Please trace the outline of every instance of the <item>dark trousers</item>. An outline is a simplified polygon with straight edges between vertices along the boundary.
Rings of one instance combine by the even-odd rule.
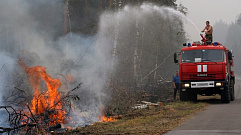
[[[175,83],[176,88],[174,88],[174,93],[173,97],[174,95],[174,101],[176,99],[176,95],[178,91],[179,93],[179,83]]]
[[[212,34],[207,34],[205,37],[207,40],[212,42],[213,40]]]

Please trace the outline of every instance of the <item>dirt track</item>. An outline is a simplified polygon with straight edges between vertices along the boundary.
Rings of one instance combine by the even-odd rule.
[[[217,100],[213,101],[205,101],[207,102],[211,102],[212,105],[208,107],[205,111],[199,113],[193,117],[182,124],[182,125],[167,133],[164,135],[218,135],[227,135],[225,134],[240,135],[241,133],[241,78],[237,78],[236,81],[235,87],[235,91],[236,99],[229,104],[225,104],[219,103],[221,102]]]

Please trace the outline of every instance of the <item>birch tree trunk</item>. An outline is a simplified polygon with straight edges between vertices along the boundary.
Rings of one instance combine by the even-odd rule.
[[[139,26],[137,18],[136,19],[136,25],[135,23],[136,31],[136,38],[134,52],[133,66],[135,67],[133,67],[134,71],[134,77],[133,75],[134,79],[134,84],[137,85],[138,77],[137,69],[138,65],[137,66],[138,62],[138,47],[140,35],[139,30]]]
[[[70,32],[71,39],[74,39],[72,38],[71,27],[71,23],[69,11],[69,0],[66,0],[65,3],[65,10],[64,14],[65,12],[64,20],[65,30],[65,34],[69,33],[68,32],[68,28],[69,28],[69,32]],[[66,53],[68,59],[68,43],[66,46],[67,55]]]
[[[113,72],[116,56],[116,50],[118,43],[119,29],[119,24],[120,26],[119,18],[116,23],[115,29],[114,44],[112,54],[111,69],[110,75],[111,77],[111,82],[113,79]],[[121,8],[121,4],[119,4],[118,10],[119,12]],[[116,0],[114,2],[116,8]]]
[[[156,56],[155,67],[155,69],[157,69],[158,65],[158,53]],[[154,75],[154,83],[156,81],[157,71],[157,70],[155,70]]]
[[[142,72],[141,63],[142,65],[141,61],[142,62],[143,51],[144,41],[145,27],[144,24],[142,30],[141,42],[141,46],[139,46],[139,50],[140,54],[139,53],[138,60],[139,64],[138,65],[138,70],[139,76],[138,83],[141,79],[142,80],[143,75]]]

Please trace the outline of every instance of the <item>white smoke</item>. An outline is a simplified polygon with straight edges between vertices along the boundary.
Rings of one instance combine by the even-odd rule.
[[[75,120],[79,120],[78,123],[91,123],[98,121],[97,117],[100,113],[101,108],[103,107],[102,98],[107,98],[109,94],[105,94],[104,91],[109,80],[108,76],[111,69],[112,57],[112,52],[115,40],[117,24],[119,20],[119,30],[118,39],[122,39],[123,43],[119,45],[131,44],[133,40],[130,35],[127,35],[127,31],[132,33],[131,29],[135,28],[135,24],[136,20],[146,25],[146,29],[150,26],[151,32],[156,36],[150,37],[146,37],[147,45],[151,44],[155,40],[152,40],[153,37],[159,39],[160,30],[158,21],[151,22],[151,19],[161,17],[158,19],[169,18],[173,24],[180,24],[172,21],[179,17],[183,18],[182,14],[170,8],[163,8],[152,5],[144,4],[138,7],[126,7],[122,10],[118,12],[104,13],[100,16],[99,25],[99,29],[96,35],[92,36],[72,33],[62,36],[64,27],[64,3],[62,3],[58,0],[44,0],[38,1],[20,0],[16,1],[2,0],[0,3],[0,32],[1,50],[12,53],[13,59],[9,59],[6,55],[6,53],[1,53],[1,58],[0,59],[2,63],[8,62],[13,63],[19,59],[17,58],[22,58],[28,67],[40,65],[46,67],[49,74],[54,78],[58,78],[62,80],[62,86],[61,91],[66,92],[76,87],[78,83],[82,83],[81,88],[73,93],[79,96],[81,99],[73,101],[72,111],[71,114]],[[69,75],[75,77],[75,82],[71,83],[68,83],[68,88],[64,86],[65,82],[64,75]],[[1,82],[11,82],[3,75],[0,76]],[[13,71],[8,67],[4,72],[5,76]],[[18,84],[20,88],[25,89],[24,84]],[[1,87],[1,93],[5,91],[5,87]],[[113,65],[117,63],[117,57]],[[170,45],[165,44],[164,48]],[[177,45],[177,41],[173,44]],[[178,25],[175,26],[179,29]],[[153,25],[149,23],[155,23]]]
[[[0,26],[1,24],[0,31],[1,50],[12,53],[13,59],[10,60],[5,53],[1,53],[1,63],[7,63],[18,60],[21,57],[28,67],[40,65],[46,67],[48,73],[50,73],[53,78],[60,78],[61,80],[65,80],[62,76],[69,75],[75,78],[75,83],[68,83],[68,90],[66,90],[63,84],[61,90],[65,93],[77,86],[78,83],[82,83],[81,88],[73,93],[79,96],[80,100],[74,101],[75,105],[72,109],[78,109],[81,111],[86,110],[93,113],[97,117],[101,108],[101,96],[105,96],[102,92],[107,82],[107,72],[110,66],[110,46],[111,40],[104,37],[101,32],[94,36],[83,35],[74,33],[63,36],[62,35],[64,27],[63,23],[64,11],[64,4],[61,0],[48,1],[50,0],[34,1],[25,0],[13,1],[4,0],[0,2]],[[1,94],[6,94],[5,89],[5,82],[10,82],[6,76],[13,72],[9,66],[10,65],[5,65],[0,73],[1,84],[0,89]],[[18,88],[26,89],[21,83]],[[3,100],[2,95],[1,95],[0,102],[2,106]],[[16,64],[14,66],[20,66]]]
[[[0,55],[0,63],[1,61],[0,68],[0,106],[4,105],[2,100],[3,98],[3,94],[6,94],[6,90],[7,90],[12,87],[11,83],[12,77],[11,73],[13,72],[14,68],[15,64],[16,66],[16,61],[5,53],[3,52],[1,52]]]
[[[8,90],[10,90],[12,87],[12,82],[11,84],[12,76],[11,72],[12,73],[16,64],[15,60],[12,58],[7,54],[3,52],[0,52],[0,84],[0,106],[4,106],[3,100],[2,100],[4,95],[7,94]],[[6,127],[8,123],[7,118],[8,118],[8,114],[7,113],[4,109],[5,108],[0,108],[0,126],[4,126]]]

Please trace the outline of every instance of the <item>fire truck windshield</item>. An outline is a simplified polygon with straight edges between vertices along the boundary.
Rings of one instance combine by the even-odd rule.
[[[222,62],[223,60],[223,50],[206,49],[204,50],[193,50],[183,51],[182,54],[182,63],[186,63],[203,62]]]

